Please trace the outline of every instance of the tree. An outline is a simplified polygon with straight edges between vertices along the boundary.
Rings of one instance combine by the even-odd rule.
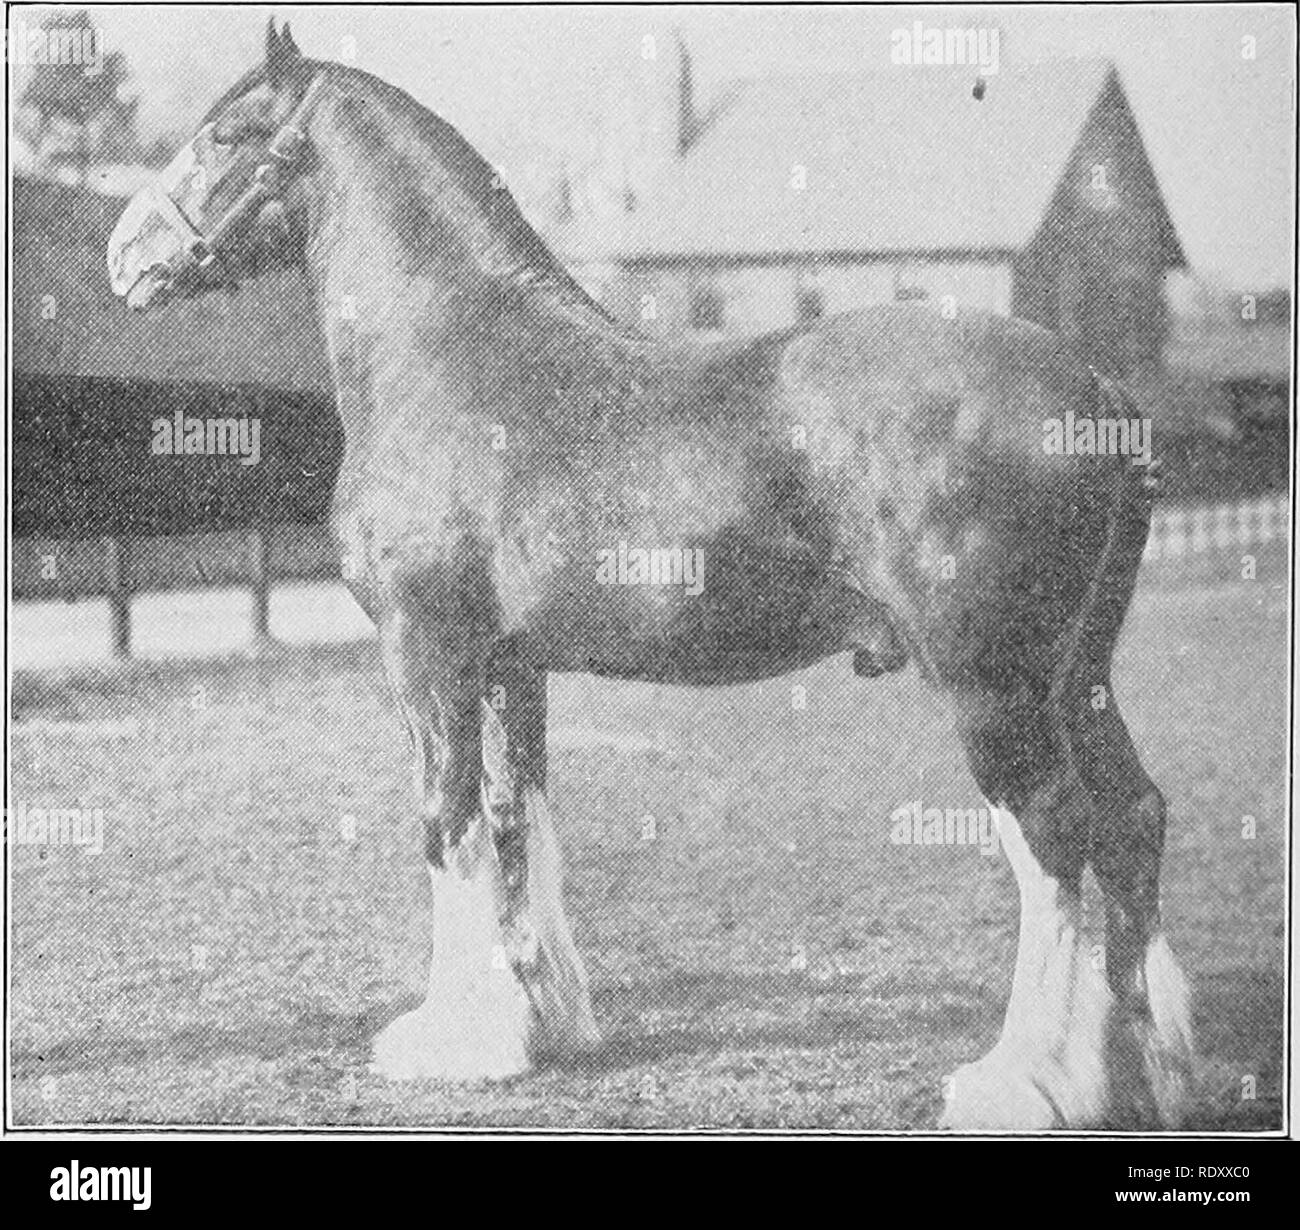
[[[124,54],[114,52],[97,57],[93,66],[69,56],[46,56],[44,62],[34,63],[20,101],[27,114],[28,137],[39,162],[75,165],[84,184],[90,161],[107,156],[122,159],[134,156],[136,149],[135,121],[138,100],[121,98],[121,89],[129,75]],[[40,26],[48,47],[85,48],[97,46],[100,34],[83,9],[70,13],[65,10],[52,12]]]

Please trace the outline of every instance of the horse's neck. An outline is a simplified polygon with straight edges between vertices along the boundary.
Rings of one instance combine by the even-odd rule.
[[[449,129],[432,128],[432,116],[417,123],[394,111],[391,101],[347,96],[337,105],[329,133],[317,144],[322,163],[309,248],[309,265],[351,448],[375,430],[374,418],[394,401],[421,402],[426,415],[461,413],[465,385],[476,380],[478,363],[528,379],[530,356],[541,342],[577,353],[588,347],[608,357],[620,347],[609,320],[568,277],[508,199],[493,200],[476,190],[492,171]],[[430,130],[449,144],[429,146]]]

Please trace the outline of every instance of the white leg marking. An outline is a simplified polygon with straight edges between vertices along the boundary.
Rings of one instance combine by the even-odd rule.
[[[1163,933],[1157,932],[1148,943],[1141,969],[1139,994],[1144,990],[1149,1013],[1149,1020],[1138,1019],[1137,1031],[1145,1072],[1161,1122],[1166,1128],[1175,1129],[1180,1126],[1191,1098],[1194,1046],[1189,1005],[1190,995],[1188,984]]]
[[[1000,1040],[985,1058],[962,1067],[948,1082],[942,1125],[961,1129],[1042,1128],[1097,1122],[1106,1109],[1105,1037],[1107,1021],[1114,1004],[1101,963],[1095,962],[1081,929],[1082,904],[1079,896],[1046,874],[1029,849],[1014,815],[1004,809],[995,809],[1002,844],[1017,879],[1021,904],[1018,954],[1009,1003]]]
[[[525,790],[528,833],[528,896],[531,925],[543,966],[537,985],[538,1006],[549,1044],[564,1049],[591,1047],[600,1041],[600,1036],[590,1002],[586,971],[573,939],[563,907],[562,862],[558,840],[544,794],[530,786]]]
[[[433,949],[427,995],[421,1007],[395,1020],[375,1039],[372,1071],[389,1079],[438,1078],[459,1081],[504,1078],[528,1069],[528,1044],[533,1012],[508,962],[498,915],[504,889],[494,846],[482,818],[476,818],[444,869],[430,869],[433,895]]]
[[[493,707],[483,703],[483,814],[492,815],[493,794],[498,791],[522,806],[526,833],[527,879],[518,915],[509,919],[512,960],[541,1026],[535,1040],[543,1050],[566,1051],[590,1047],[600,1040],[590,1003],[586,973],[564,914],[562,894],[562,867],[559,845],[543,790],[526,783],[520,800],[507,754],[507,733]]]

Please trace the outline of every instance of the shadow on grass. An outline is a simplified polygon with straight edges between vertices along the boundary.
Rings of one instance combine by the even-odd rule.
[[[293,1022],[277,1019],[249,1022],[245,1027],[234,1029],[205,1026],[189,1027],[156,1039],[80,1037],[45,1048],[13,1052],[12,1073],[16,1079],[32,1079],[106,1069],[117,1066],[150,1065],[166,1062],[182,1065],[207,1063],[229,1057],[252,1057],[262,1060],[281,1059],[317,1051],[360,1051],[366,1049],[372,1036],[398,1015],[416,1004],[410,1001],[399,1008],[387,1004],[356,1015],[328,1014],[306,1015]]]
[[[909,1037],[941,1039],[987,1029],[999,1010],[985,989],[977,985],[891,979],[883,996],[855,975],[822,980],[791,972],[750,974],[681,972],[623,987],[598,989],[594,1004],[605,1033],[604,1043],[589,1053],[544,1057],[540,1071],[600,1074],[676,1058],[769,1047],[815,1050]],[[291,1023],[282,1019],[249,1022],[244,1028],[190,1027],[157,1039],[80,1037],[45,1048],[14,1052],[11,1068],[16,1079],[164,1062],[190,1066],[242,1055],[268,1061],[327,1051],[365,1052],[372,1037],[397,1016],[419,1005],[409,998],[352,1015],[306,1014]],[[663,1029],[652,1021],[658,1012],[674,1022]]]
[[[875,985],[855,974],[819,979],[792,972],[744,974],[683,971],[625,986],[603,987],[594,996],[596,1013],[606,1035],[602,1044],[591,1052],[546,1057],[544,1071],[598,1075],[693,1056],[765,1049],[822,1050],[907,1038],[940,1040],[983,1030],[1001,1010],[987,989],[976,984],[890,978]],[[663,1026],[655,1019],[659,1013],[669,1020]]]

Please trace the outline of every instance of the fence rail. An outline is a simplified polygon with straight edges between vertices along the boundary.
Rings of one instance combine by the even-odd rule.
[[[107,598],[111,622],[111,652],[120,659],[132,655],[132,596],[143,593],[217,587],[246,587],[252,591],[252,632],[255,642],[269,641],[270,593],[277,581],[337,580],[340,574],[334,544],[323,526],[279,525],[236,531],[168,536],[51,541],[31,538],[16,541],[13,552],[13,599],[73,602],[85,598]],[[1145,561],[1168,561],[1260,546],[1288,538],[1290,517],[1289,496],[1277,496],[1233,503],[1182,507],[1157,505],[1144,555]]]
[[[19,539],[13,550],[13,599],[71,602],[87,598],[107,598],[111,620],[111,647],[114,657],[131,656],[131,601],[134,594],[218,587],[248,587],[252,593],[252,630],[255,641],[269,640],[270,591],[275,582],[301,580],[336,580],[340,576],[336,551],[327,531],[321,526],[281,525],[226,532],[129,538],[110,536],[81,540]]]

